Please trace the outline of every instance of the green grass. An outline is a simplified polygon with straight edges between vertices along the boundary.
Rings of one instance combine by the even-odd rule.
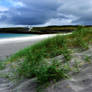
[[[20,51],[15,54],[8,60],[12,61],[16,60],[15,61],[18,59],[23,57],[24,59],[26,56],[30,56],[30,58],[35,59],[37,61],[38,61],[43,58],[51,58],[57,56],[61,54],[63,50],[62,51],[62,47],[65,49],[67,49],[67,45],[65,39],[65,37],[63,36],[59,36],[58,34],[58,36],[51,38],[49,38],[38,43],[32,46],[27,47],[29,48],[25,48],[25,49]],[[66,44],[66,48],[65,48],[63,44]]]
[[[5,67],[5,62],[1,60],[0,61],[0,70],[3,70]]]
[[[85,56],[85,61],[90,63],[91,61],[91,56]]]
[[[15,61],[16,63],[19,60],[23,59],[23,60],[17,67],[16,71],[19,77],[23,77],[28,78],[37,77],[39,83],[45,83],[50,81],[57,80],[55,81],[65,78],[67,78],[68,74],[68,73],[70,70],[69,65],[69,61],[72,57],[71,56],[71,49],[76,48],[81,48],[83,50],[87,50],[89,48],[88,45],[88,44],[92,44],[92,32],[89,28],[85,30],[83,27],[77,27],[79,28],[72,33],[73,34],[67,35],[63,35],[65,36],[58,35],[54,37],[50,38],[47,39],[35,44],[35,45],[30,46],[22,50],[21,50],[15,54],[11,56],[8,60],[10,63]],[[59,63],[59,61],[56,61],[56,63],[52,61],[48,61],[49,58],[52,58],[60,55],[63,55],[64,59],[64,65],[63,63]],[[78,64],[76,64],[77,69],[78,68]]]
[[[39,27],[33,27],[31,30],[31,32],[38,33],[45,33],[43,34],[48,33],[60,33],[65,32],[63,33],[67,32],[71,32],[77,29],[77,27],[81,27],[81,25],[77,25],[79,26],[53,26]],[[92,26],[82,26],[86,29],[91,28],[92,30]]]
[[[57,56],[61,54],[63,50],[61,49],[65,46],[63,45],[67,45],[64,47],[69,48],[79,47],[86,48],[83,46],[85,46],[84,44],[92,43],[92,38],[91,40],[92,36],[92,31],[90,30],[85,30],[85,36],[84,34],[83,36],[84,33],[81,32],[81,34],[79,29],[79,33],[77,29],[77,31],[73,32],[73,34],[65,36],[56,35],[58,36],[51,38],[49,38],[47,39],[35,44],[36,45],[33,45],[23,49],[24,50],[21,50],[15,54],[11,56],[12,57],[8,60],[11,61],[16,61],[18,59],[23,57],[24,59],[27,55],[31,55],[30,54],[35,57],[40,57],[40,56],[42,57],[49,58]],[[84,32],[84,29],[81,30]],[[82,38],[81,36],[82,35]]]
[[[53,81],[57,81],[61,79],[61,78],[65,79],[63,78],[68,78],[67,72],[68,72],[65,67],[60,67],[61,64],[59,62],[58,64],[56,60],[56,63],[54,60],[53,64],[49,65],[51,66],[47,65],[49,66],[45,65],[41,65],[37,71],[36,74],[37,78],[39,83],[43,84],[53,80]]]

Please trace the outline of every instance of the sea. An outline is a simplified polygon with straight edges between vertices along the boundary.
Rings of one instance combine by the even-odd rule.
[[[21,37],[33,36],[37,34],[21,34],[9,33],[0,33],[0,39],[10,38]]]

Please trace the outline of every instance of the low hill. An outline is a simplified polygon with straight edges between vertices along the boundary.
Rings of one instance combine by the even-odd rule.
[[[4,28],[0,28],[0,33],[28,33],[31,34],[29,33],[34,34],[47,34],[58,33],[62,33],[71,32],[75,30],[79,27],[78,25],[74,26],[70,25],[72,26],[68,25],[66,26],[53,26],[39,27],[33,27],[29,29],[30,28],[24,27],[18,27]],[[86,29],[87,28],[92,28],[92,26],[82,26]]]
[[[10,28],[0,28],[0,33],[28,33],[28,29],[30,28],[22,27],[12,27]]]

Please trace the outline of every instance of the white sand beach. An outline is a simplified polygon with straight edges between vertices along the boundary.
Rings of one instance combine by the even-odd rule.
[[[62,80],[56,83],[49,86],[48,88],[44,89],[44,92],[92,92],[92,63],[87,63],[80,68],[80,72],[77,72],[72,75],[71,76],[70,78],[66,80]],[[35,44],[35,43],[47,38],[55,36],[57,34],[50,34],[52,35],[48,34],[50,35],[42,35],[30,37],[31,36],[27,37],[23,37],[15,38],[4,39],[0,40],[0,59],[4,59],[9,56],[15,53],[21,49],[22,49],[30,45]],[[36,92],[36,89],[37,83],[35,79],[31,79],[25,80],[22,82],[21,82],[15,86],[16,85],[12,82],[6,79],[0,77],[0,92],[11,92],[11,87],[13,91],[14,92]],[[89,56],[91,57],[90,60],[92,60],[92,47],[90,46],[91,47],[87,50],[82,52],[76,52],[72,54],[72,60],[70,61],[74,61],[77,60],[83,62],[85,61],[85,56]],[[5,74],[6,72],[6,74],[10,72],[8,68],[7,68],[4,70],[0,71],[1,74]],[[60,55],[61,58],[59,58],[59,57],[60,56],[54,57],[61,60],[62,62],[62,55],[61,57]]]
[[[24,37],[12,38],[4,39],[0,39],[0,59],[4,59],[9,56],[15,53],[21,49],[22,49],[37,42],[47,38],[55,36],[57,34],[47,34],[49,35],[45,35],[31,36]]]
[[[7,57],[8,57],[13,54],[22,49],[35,43],[50,37],[56,36],[57,34],[47,34],[43,35],[34,36],[20,37],[10,38],[4,39],[0,39],[0,60],[5,59]],[[59,34],[60,35],[67,35],[72,33],[68,33],[66,34]]]

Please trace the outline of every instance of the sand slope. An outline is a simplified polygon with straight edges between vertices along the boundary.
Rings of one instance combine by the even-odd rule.
[[[50,85],[48,88],[44,89],[44,92],[92,92],[92,63],[91,61],[91,63],[86,62],[81,68],[81,69],[79,73],[73,73],[70,78],[70,79],[60,81],[55,84]],[[19,82],[13,89],[12,88],[13,92],[36,92],[36,90],[37,84],[36,79],[27,79],[29,80],[25,80],[21,82]],[[91,47],[89,50],[81,52],[77,52],[73,54],[73,58],[72,61],[76,59],[82,61],[80,62],[85,62],[84,56],[86,55],[91,57],[90,60],[92,61],[92,49]],[[60,59],[60,57],[56,58],[59,59]]]
[[[73,61],[76,59],[79,61],[80,60],[81,62],[85,62],[84,56],[86,55],[91,57],[91,63],[88,63],[88,62],[81,67],[81,71],[78,73],[73,73],[75,74],[71,75],[71,78],[66,80],[60,81],[55,84],[50,85],[48,88],[44,89],[45,92],[92,92],[92,47],[90,47],[90,49],[86,51],[81,52],[77,52],[73,54],[72,62]],[[21,81],[16,84],[17,83],[13,83],[9,81],[6,80],[8,79],[3,79],[1,76],[0,81],[0,92],[36,92],[37,82],[36,84],[36,79],[29,79]],[[14,53],[20,49],[39,41],[40,40],[44,39],[42,38],[40,39],[38,39],[26,41],[24,42],[25,41],[21,42],[22,41],[13,42],[13,40],[8,44],[9,43],[4,43],[0,44],[0,53],[1,57],[7,56],[8,55],[12,55],[10,54]],[[0,75],[3,74],[5,74],[9,72],[9,69],[7,68],[4,70],[0,71]],[[58,59],[62,59],[63,58],[59,58],[62,56],[55,57]]]
[[[46,35],[42,35],[34,36],[29,37],[31,36],[26,37],[12,38],[4,39],[0,39],[0,60],[3,59],[4,59],[11,55],[15,53],[21,49],[22,49],[35,43],[42,40],[56,35],[57,34],[50,34]]]

